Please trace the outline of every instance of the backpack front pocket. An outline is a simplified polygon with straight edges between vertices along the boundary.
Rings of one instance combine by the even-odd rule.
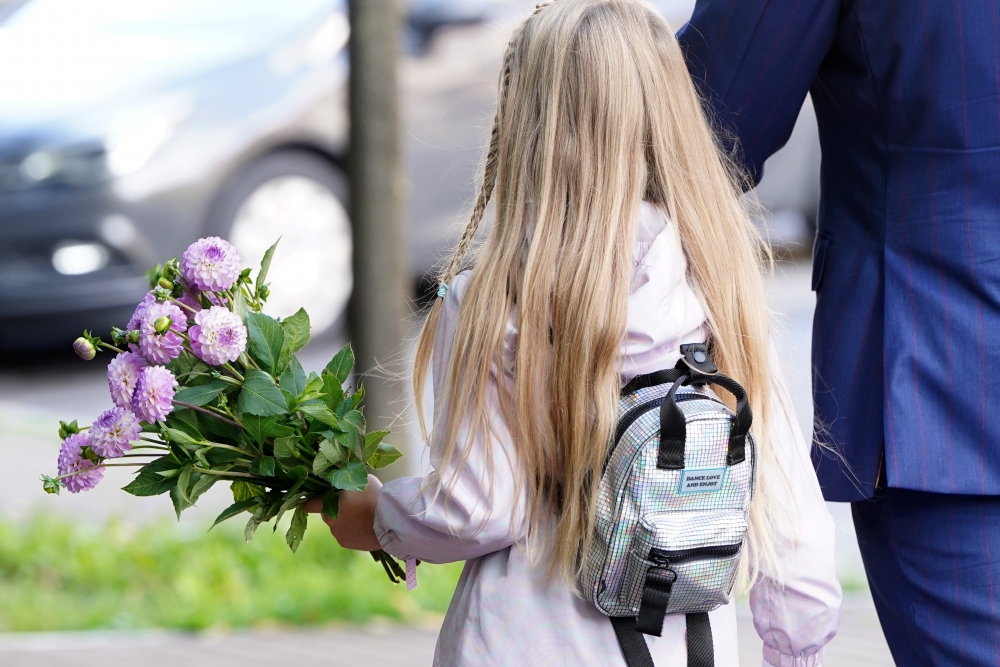
[[[628,565],[619,595],[620,604],[637,613],[642,602],[643,591],[651,577],[664,582],[664,576],[673,581],[669,588],[668,614],[707,612],[728,603],[733,586],[747,528],[746,514],[738,511],[686,511],[647,515],[640,519],[629,552]]]

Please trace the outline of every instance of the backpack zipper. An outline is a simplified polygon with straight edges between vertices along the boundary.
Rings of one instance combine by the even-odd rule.
[[[725,558],[735,556],[741,548],[741,544],[733,544],[710,547],[700,547],[682,550],[664,550],[656,548],[651,548],[649,554],[649,561],[653,562],[656,567],[669,568],[685,561],[697,559]]]

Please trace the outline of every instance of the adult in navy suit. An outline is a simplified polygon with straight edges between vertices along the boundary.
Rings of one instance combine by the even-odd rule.
[[[692,21],[679,34],[693,76],[714,109],[717,122],[738,142],[738,153],[749,173],[759,179],[765,160],[787,141],[806,93],[812,93],[822,148],[822,194],[814,252],[813,287],[817,295],[813,342],[815,407],[827,451],[818,448],[814,460],[827,500],[850,501],[869,580],[887,638],[898,665],[1000,665],[1000,152],[1000,11],[997,0],[699,0]]]

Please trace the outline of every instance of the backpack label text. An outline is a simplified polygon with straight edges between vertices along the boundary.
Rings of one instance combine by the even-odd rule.
[[[726,471],[726,468],[716,468],[712,469],[695,469],[682,471],[678,493],[682,495],[694,493],[715,492],[721,490]]]

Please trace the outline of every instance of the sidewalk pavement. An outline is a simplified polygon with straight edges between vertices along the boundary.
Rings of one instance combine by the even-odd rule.
[[[170,632],[120,633],[109,632],[0,635],[0,665],[8,667],[173,667],[179,664],[189,667],[349,667],[360,665],[380,665],[404,667],[430,666],[433,657],[436,631],[394,626],[371,626],[364,628],[339,627],[309,630],[274,629],[224,634],[209,633],[197,635]],[[827,647],[823,667],[893,667],[893,662],[881,632],[871,599],[865,594],[853,594],[846,599],[840,633]],[[754,631],[748,607],[741,603],[738,607],[740,663],[743,667],[756,667],[761,664],[761,641]]]

